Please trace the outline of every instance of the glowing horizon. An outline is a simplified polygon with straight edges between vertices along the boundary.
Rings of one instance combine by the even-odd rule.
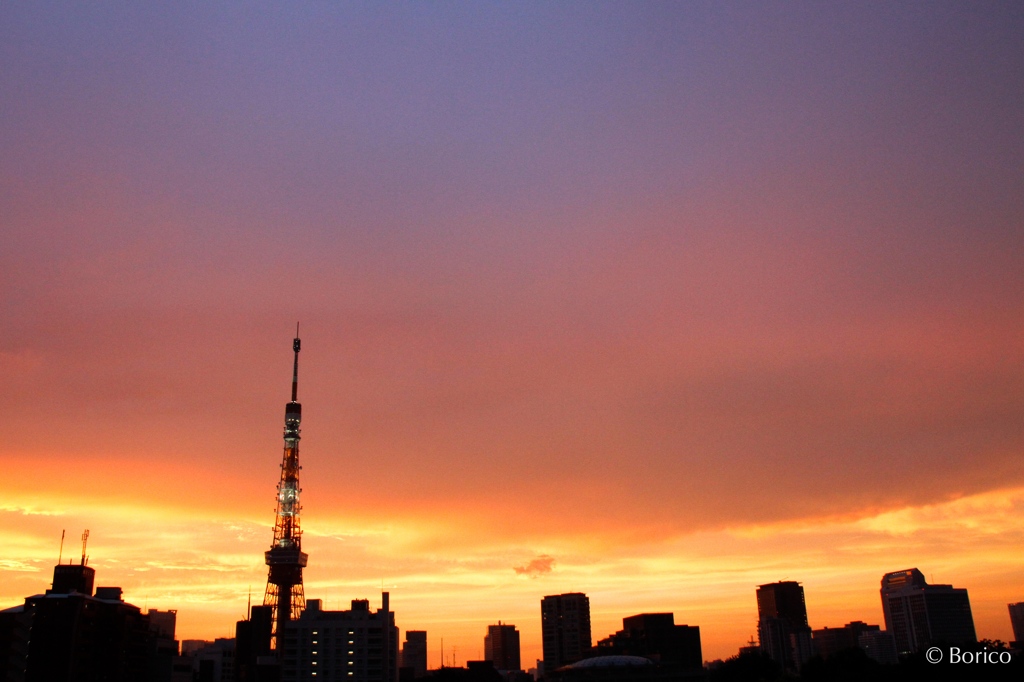
[[[594,641],[621,629],[621,618],[641,612],[673,611],[677,622],[700,626],[705,659],[727,658],[756,633],[755,585],[790,578],[804,584],[812,628],[836,627],[856,619],[884,625],[877,588],[883,572],[921,567],[930,581],[968,588],[979,638],[1011,640],[1006,604],[1018,577],[1014,539],[1024,536],[1024,487],[962,497],[942,503],[849,516],[727,528],[651,539],[615,537],[612,541],[621,557],[607,559],[609,538],[545,538],[525,548],[496,547],[486,542],[458,543],[461,525],[412,519],[313,516],[306,524],[304,547],[311,557],[305,580],[307,599],[322,598],[325,608],[347,608],[351,599],[369,598],[373,609],[379,608],[381,585],[389,592],[399,629],[427,629],[431,666],[439,665],[440,637],[463,653],[480,649],[487,625],[501,620],[520,629],[524,662],[540,658],[539,602],[544,595],[583,590],[591,599]],[[125,590],[125,600],[148,608],[178,609],[179,639],[233,637],[234,622],[243,618],[250,588],[254,604],[261,603],[267,575],[261,556],[273,534],[269,523],[251,518],[188,519],[183,510],[131,505],[134,521],[125,524],[123,510],[96,499],[79,514],[68,513],[66,503],[37,500],[35,508],[7,507],[4,515],[32,520],[33,540],[4,533],[9,555],[2,568],[14,577],[0,596],[6,601],[44,591],[53,563],[40,558],[46,527],[55,531],[73,517],[91,524],[90,565],[97,569],[97,584],[117,584]],[[765,561],[764,549],[785,547],[786,556]],[[521,571],[539,557],[548,558],[536,572]],[[65,543],[65,559],[77,557],[74,540]],[[936,540],[942,537],[961,550],[953,555]],[[852,555],[861,562],[856,572],[843,564]],[[421,546],[450,547],[424,556]],[[419,556],[393,565],[393,556]],[[181,556],[181,545],[192,547],[191,556]],[[331,574],[345,566],[347,578]],[[196,577],[182,584],[185,573]]]

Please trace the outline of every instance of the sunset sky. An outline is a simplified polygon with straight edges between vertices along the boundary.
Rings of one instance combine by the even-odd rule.
[[[440,638],[458,663],[482,657],[486,626],[503,620],[522,631],[524,667],[540,657],[540,597],[576,590],[590,595],[595,641],[620,629],[623,616],[662,610],[701,630],[704,659],[728,658],[756,631],[755,585],[789,578],[803,583],[812,628],[883,620],[878,590],[882,573],[918,566],[930,581],[968,588],[979,637],[1013,639],[1006,604],[1024,599],[1024,4],[1009,2],[729,2],[63,3],[17,0],[0,4],[0,425],[0,609],[47,589],[65,528],[64,558],[78,555],[83,528],[99,585],[121,585],[132,604],[178,611],[178,639],[233,636],[251,587],[254,603],[263,600],[296,321],[301,321],[302,485],[306,596],[335,607],[388,590],[400,629],[428,629],[430,667],[440,664]]]

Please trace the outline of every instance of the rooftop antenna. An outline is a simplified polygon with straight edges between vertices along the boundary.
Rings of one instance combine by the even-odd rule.
[[[293,403],[297,402],[297,386],[298,364],[298,354],[300,350],[299,324],[297,321],[296,334],[293,343],[293,349],[295,354],[294,363],[292,388],[291,401]]]
[[[62,551],[65,537],[66,529],[62,529],[62,535],[60,545],[59,556],[58,561],[58,565],[60,565],[62,557]]]
[[[82,535],[82,550],[81,565],[84,566],[87,564],[87,558],[86,551],[87,543],[89,536],[89,531],[87,528]]]
[[[247,619],[251,619],[251,583],[248,588],[247,609]]]

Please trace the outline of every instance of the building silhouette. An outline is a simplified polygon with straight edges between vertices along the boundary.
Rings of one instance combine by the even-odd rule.
[[[191,652],[192,666],[195,682],[231,682],[235,679],[234,670],[235,647],[236,639],[218,638],[215,641]]]
[[[883,665],[896,665],[899,661],[895,641],[891,633],[883,630],[865,631],[858,637],[858,646],[871,659]]]
[[[148,655],[148,671],[146,679],[152,682],[192,682],[192,668],[190,660],[179,655],[179,643],[176,639],[176,610],[161,611],[156,609],[149,609],[145,615],[149,622]],[[116,595],[120,596],[120,588],[109,588],[117,591]]]
[[[484,659],[493,663],[494,667],[500,671],[521,671],[520,646],[520,634],[514,625],[504,624],[500,622],[496,625],[489,625],[484,645],[485,653]]]
[[[1008,604],[1008,608],[1011,620],[1011,624],[1015,640],[1012,644],[1014,648],[1019,649],[1024,648],[1024,601],[1012,604]]]
[[[394,613],[389,610],[389,592],[382,592],[382,608],[374,612],[370,611],[368,600],[352,600],[350,611],[323,611],[321,600],[311,599],[298,618],[291,621],[284,632],[283,646],[279,648],[282,682],[291,682],[300,680],[341,679],[351,682],[395,682],[398,678],[398,629],[395,625]]]
[[[428,673],[428,679],[432,682],[508,682],[506,678],[498,671],[490,661],[476,661],[468,660],[465,667],[443,666]]]
[[[7,682],[23,682],[24,679],[31,622],[31,613],[26,613],[22,604],[14,607],[0,611],[0,680]]]
[[[43,593],[27,597],[23,604],[0,612],[0,679],[17,682],[54,682],[86,680],[108,680],[172,682],[178,650],[174,635],[174,612],[153,611],[144,615],[137,606],[124,602],[121,587],[94,587],[95,570],[87,565],[84,547],[81,564],[59,564],[55,566],[52,587]]]
[[[273,606],[254,606],[249,609],[248,619],[236,623],[234,670],[235,679],[239,682],[259,682],[276,679],[279,673],[277,658],[272,649],[273,623]]]
[[[544,670],[546,675],[565,665],[578,661],[587,656],[592,644],[589,600],[584,593],[565,593],[565,594],[545,596],[541,602],[542,630],[544,662]]]
[[[405,634],[405,641],[402,645],[400,660],[400,667],[411,670],[410,676],[414,679],[425,677],[427,673],[427,631],[407,630]]]
[[[759,645],[762,652],[766,654],[789,671],[797,671],[813,654],[812,634],[808,624],[803,587],[796,581],[781,581],[758,586],[756,593],[757,597],[759,621],[758,626]]]
[[[811,631],[815,653],[827,659],[831,655],[844,650],[859,647],[859,637],[866,632],[880,631],[880,625],[869,625],[861,621],[853,621],[840,628],[824,628]]]
[[[752,635],[750,639],[745,646],[738,647],[738,656],[751,655],[760,655],[761,650],[759,644],[755,641]]]
[[[622,630],[598,642],[593,652],[597,656],[630,656],[643,657],[662,664],[675,664],[687,668],[701,668],[703,664],[699,626],[675,625],[673,613],[647,613],[624,618]]]
[[[188,639],[180,641],[180,650],[182,655],[191,656],[194,652],[213,644],[213,641],[208,640]]]
[[[894,637],[899,654],[918,652],[934,643],[961,644],[977,641],[967,590],[946,585],[931,585],[926,582],[923,574],[917,568],[884,574],[881,583],[881,596],[886,628]]]

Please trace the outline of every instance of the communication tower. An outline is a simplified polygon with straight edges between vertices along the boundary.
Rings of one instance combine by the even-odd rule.
[[[301,405],[297,400],[298,357],[300,349],[297,325],[296,336],[293,342],[294,363],[291,398],[285,409],[284,449],[280,481],[278,485],[276,517],[272,547],[265,554],[266,564],[270,567],[263,605],[272,607],[274,643],[279,655],[282,648],[282,639],[285,627],[290,620],[298,617],[305,607],[302,572],[307,563],[308,555],[301,550],[300,506],[299,497],[301,490],[299,486],[299,449],[301,413]]]

